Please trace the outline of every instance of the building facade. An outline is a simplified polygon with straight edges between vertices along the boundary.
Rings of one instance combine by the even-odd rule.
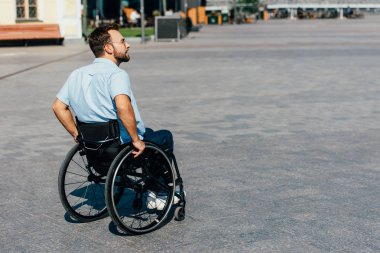
[[[82,37],[81,6],[81,0],[0,0],[0,25],[13,25],[29,23],[50,24],[58,24],[61,35],[66,39],[77,39]]]

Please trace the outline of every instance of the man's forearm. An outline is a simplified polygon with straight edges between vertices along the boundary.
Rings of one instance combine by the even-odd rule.
[[[78,133],[72,114],[68,107],[58,100],[57,99],[53,105],[53,110],[57,118],[66,130],[75,138],[77,137]]]
[[[139,140],[137,129],[135,116],[134,112],[133,107],[128,96],[126,95],[118,95],[115,97],[115,101],[117,112],[117,114],[123,125],[127,131],[132,140],[132,142],[135,142]]]
[[[77,129],[75,124],[73,120],[71,112],[68,110],[65,112],[64,112],[57,114],[56,112],[56,115],[58,119],[66,130],[74,137],[76,137],[77,133]]]
[[[134,112],[133,107],[128,96],[123,94],[122,94],[115,96],[115,102],[118,116],[128,133],[131,138],[132,142],[132,146],[133,145],[135,149],[132,153],[134,154],[134,158],[138,156],[144,151],[145,147],[145,143],[139,139],[137,129],[135,116]]]
[[[126,107],[125,109],[119,110],[118,111],[118,115],[120,120],[130,136],[132,140],[132,142],[139,140],[138,135],[136,124],[136,122],[134,112],[132,107],[129,111]]]

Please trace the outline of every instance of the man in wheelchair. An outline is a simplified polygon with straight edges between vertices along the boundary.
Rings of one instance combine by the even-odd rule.
[[[57,95],[53,105],[53,110],[56,116],[65,129],[71,134],[75,141],[83,144],[87,159],[97,173],[102,176],[107,175],[109,167],[117,155],[125,146],[130,145],[133,158],[137,159],[144,153],[147,143],[151,142],[164,151],[172,162],[173,154],[173,138],[171,132],[167,130],[154,131],[145,127],[140,115],[135,98],[132,91],[129,76],[119,65],[123,62],[128,62],[130,58],[129,53],[130,46],[118,30],[118,25],[110,24],[95,29],[89,36],[89,45],[96,58],[92,64],[82,67],[73,71]],[[155,200],[157,192],[148,191],[148,208],[153,209],[161,206]],[[173,202],[178,201],[178,195],[173,195]],[[71,112],[75,114],[75,120]]]
[[[123,70],[118,67],[122,62],[128,62],[130,58],[128,51],[130,46],[125,39],[120,33],[116,24],[96,28],[89,36],[89,45],[96,58],[92,64],[78,69],[72,72],[68,79],[58,94],[53,106],[53,109],[58,119],[72,136],[76,141],[78,132],[69,109],[71,107],[79,121],[88,123],[105,122],[117,119],[120,125],[120,131],[121,143],[126,143],[131,142],[135,149],[134,153],[136,157],[143,152],[145,146],[141,139],[152,140],[158,144],[163,146],[167,149],[173,149],[173,143],[172,136],[169,131],[147,132],[138,110],[137,104],[132,91],[128,74]]]

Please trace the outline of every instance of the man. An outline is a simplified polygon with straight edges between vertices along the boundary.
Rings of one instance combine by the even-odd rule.
[[[131,143],[135,149],[133,153],[135,157],[139,156],[145,149],[145,145],[142,139],[151,141],[159,145],[165,150],[173,151],[173,141],[172,134],[166,130],[154,131],[150,129],[146,129],[139,113],[136,101],[133,95],[128,74],[118,66],[123,62],[128,62],[130,58],[129,53],[130,46],[118,30],[117,24],[112,24],[97,28],[89,35],[89,45],[96,58],[93,63],[73,71],[64,85],[59,92],[53,105],[53,111],[60,122],[76,141],[78,136],[78,132],[70,108],[73,110],[78,120],[85,123],[106,122],[117,119],[119,123],[120,133],[120,141],[122,144]]]

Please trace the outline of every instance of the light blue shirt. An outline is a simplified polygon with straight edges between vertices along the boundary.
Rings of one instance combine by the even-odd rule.
[[[139,138],[142,139],[145,132],[145,127],[138,110],[136,102],[131,89],[130,79],[127,73],[110,60],[103,58],[96,58],[93,63],[73,71],[57,95],[58,99],[67,105],[72,108],[79,121],[87,123],[106,122],[112,119],[117,119],[119,123],[121,139],[122,143],[126,143],[131,141],[130,137],[117,115],[116,106],[114,100],[115,96],[122,94],[128,95],[131,101],[135,116]]]

